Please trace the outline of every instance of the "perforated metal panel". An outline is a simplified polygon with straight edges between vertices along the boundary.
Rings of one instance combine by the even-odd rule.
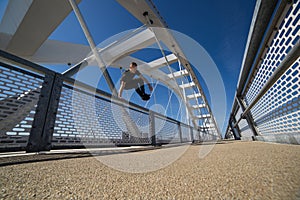
[[[92,95],[78,91],[74,90],[69,87],[63,87],[61,96],[59,104],[59,107],[55,124],[56,124],[54,133],[53,138],[53,144],[55,145],[69,143],[67,144],[78,143],[83,144],[96,143],[100,143],[109,142],[109,139],[114,139],[121,138],[122,131],[117,126],[114,128],[113,120],[109,124],[109,115],[103,113],[109,113],[111,109],[109,103],[104,101],[102,103],[96,98]],[[103,129],[103,126],[106,126],[106,130]],[[102,119],[102,124],[100,124],[100,119]],[[97,105],[97,109],[95,108]],[[110,131],[115,130],[117,131]]]
[[[29,135],[31,130],[37,103],[39,99],[40,92],[43,81],[43,75],[39,75],[14,67],[8,66],[4,64],[0,67],[0,136],[0,148],[21,147],[26,147]]]
[[[265,135],[269,134],[292,133],[300,132],[300,113],[299,109],[300,105],[299,94],[300,82],[299,78],[300,70],[300,60],[298,58],[267,92],[251,110],[253,117],[259,132]],[[299,9],[300,5],[300,1],[295,1],[286,15],[273,39],[262,60],[258,66],[257,71],[246,94],[246,101],[248,105],[252,102],[255,97],[273,73],[289,52],[299,40],[300,34],[300,14]]]
[[[257,124],[258,128],[261,132],[265,134],[280,133],[287,133],[300,132],[300,109],[299,111],[300,103],[299,91],[300,85],[299,75],[300,73],[300,63],[299,59],[292,66],[273,86],[262,98],[252,110],[253,116]]]
[[[249,105],[255,97],[278,66],[288,53],[293,47],[299,39],[300,35],[300,14],[299,9],[300,5],[300,1],[294,1],[296,2],[292,5],[281,24],[276,34],[265,54],[263,59],[258,66],[256,74],[252,79],[251,83],[252,82],[246,95],[246,101]]]
[[[193,140],[200,141],[202,140],[201,135],[199,130],[195,129],[193,129]]]
[[[300,89],[300,63],[299,52],[300,30],[300,0],[288,2],[284,1],[278,1],[276,8],[268,10],[273,12],[272,16],[263,12],[256,13],[254,26],[263,27],[260,34],[255,27],[248,38],[252,41],[246,49],[245,60],[238,87],[238,91],[233,105],[232,114],[239,123],[232,126],[235,121],[231,116],[226,135],[229,138],[231,132],[237,133],[239,130],[243,140],[244,138],[252,136],[258,140],[285,143],[300,144],[298,139],[300,131],[300,101],[299,97]],[[241,117],[242,111],[240,106],[245,106],[245,111],[243,114],[247,121]],[[262,22],[262,20],[270,17],[270,21]],[[240,139],[236,135],[235,139]]]
[[[183,125],[181,125],[182,138],[182,142],[185,142],[192,141],[190,130],[191,130],[190,127]]]
[[[173,143],[180,142],[180,138],[178,125],[176,122],[170,121],[170,120],[158,117],[155,117],[155,125],[156,141],[162,143]]]
[[[78,90],[73,90],[73,88],[64,86],[62,90],[62,95],[60,100],[58,112],[56,120],[56,125],[53,140],[53,145],[79,144],[88,145],[90,144],[99,145],[107,143],[150,143],[149,128],[149,117],[144,113],[128,109],[131,119],[135,121],[140,129],[142,137],[134,137],[128,130],[122,118],[120,110],[120,105],[112,103],[107,99]]]

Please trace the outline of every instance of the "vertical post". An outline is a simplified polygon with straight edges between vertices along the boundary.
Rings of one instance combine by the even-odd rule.
[[[232,114],[229,121],[229,124],[234,135],[234,137],[236,140],[240,140],[241,138],[239,137],[241,137],[238,125],[235,127],[234,126],[236,122],[236,120],[234,116]]]
[[[183,142],[182,137],[182,131],[180,122],[177,122],[179,133],[180,143],[182,143]]]
[[[192,141],[194,141],[193,128],[192,126],[188,127],[190,128],[190,136]]]
[[[62,78],[60,74],[50,73],[52,74],[46,74],[42,87],[32,126],[28,142],[26,149],[26,152],[32,152],[49,151],[51,148],[51,142],[54,129],[55,122],[58,106],[62,85]]]
[[[202,142],[201,133],[200,134],[201,131],[199,127],[197,130],[198,137],[200,142]]]
[[[250,111],[246,114],[245,118],[249,126],[249,127],[252,131],[254,135],[254,136],[258,136],[259,135],[258,132],[257,127],[256,129],[255,123],[252,116],[251,111]],[[236,97],[237,101],[241,108],[243,112],[246,110],[246,106],[245,101],[240,98],[242,97]]]
[[[156,141],[155,126],[155,115],[150,109],[149,114],[149,123],[150,123],[149,127],[149,131],[151,139],[151,145],[155,146],[157,145]]]

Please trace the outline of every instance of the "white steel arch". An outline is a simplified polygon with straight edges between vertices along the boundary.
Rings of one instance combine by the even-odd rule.
[[[161,82],[181,97],[187,109],[191,120],[194,126],[203,130],[208,130],[212,135],[221,136],[215,120],[197,77],[177,42],[167,28],[167,24],[162,18],[151,1],[147,0],[133,1],[135,0],[117,0],[120,4],[145,25],[124,39],[112,43],[101,49],[97,50],[99,55],[104,61],[103,65],[98,67],[105,68],[107,65],[116,67],[127,66],[129,62],[134,61],[138,63],[141,72]],[[47,36],[56,28],[71,11],[70,5],[65,4],[61,5],[61,1],[52,1],[47,5],[47,9],[54,10],[60,5],[59,14],[54,20],[47,21],[49,28],[40,31],[34,47],[27,50],[23,48],[31,45],[21,44],[28,41],[24,37],[31,32],[32,24],[39,23],[44,24],[43,18],[38,16],[40,9],[46,9],[45,5],[37,0],[32,0],[30,5],[26,5],[26,15],[21,16],[14,12],[6,12],[3,18],[5,20],[17,15],[18,21],[13,29],[16,31],[5,32],[5,26],[3,20],[0,26],[1,38],[5,38],[9,41],[5,43],[0,43],[0,48],[32,61],[42,63],[70,63],[74,64],[76,63],[92,65],[95,60],[92,56],[85,58],[91,49],[87,46],[50,40],[47,40]],[[161,42],[167,47],[171,54],[165,55],[158,59],[148,62],[130,56],[130,54],[140,49],[146,48],[151,45],[160,43]],[[170,70],[168,74],[159,69],[167,66],[177,61],[181,67],[178,71]],[[14,7],[21,6],[26,3],[19,1],[10,1],[8,7]],[[185,81],[180,84],[175,80],[189,76],[189,82]],[[204,108],[206,112],[199,115],[194,115],[194,110],[198,110],[200,114]],[[193,94],[186,94],[185,91],[191,88],[193,89]],[[72,74],[72,67],[71,69],[64,74]],[[73,69],[79,68],[79,65],[75,65]],[[56,50],[61,48],[64,53]],[[80,0],[74,3],[80,3]],[[18,49],[21,45],[22,49]],[[22,31],[23,34],[18,34]],[[13,45],[16,43],[20,45]]]

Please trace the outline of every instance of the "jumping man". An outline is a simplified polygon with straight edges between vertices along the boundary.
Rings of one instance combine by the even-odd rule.
[[[126,70],[123,74],[121,78],[121,83],[119,91],[119,98],[122,98],[122,94],[124,89],[127,90],[132,89],[134,88],[141,98],[146,101],[150,99],[150,95],[145,93],[144,83],[145,81],[148,85],[149,90],[152,91],[153,89],[151,85],[148,81],[137,69],[137,64],[134,62],[133,61],[130,65],[129,70]],[[140,78],[134,78],[136,74]]]

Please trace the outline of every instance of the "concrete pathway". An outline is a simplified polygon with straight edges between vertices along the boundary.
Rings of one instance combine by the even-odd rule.
[[[138,151],[136,147],[134,151],[128,152],[122,150],[109,153],[97,152],[92,155],[85,152],[67,153],[59,152],[48,154],[24,156],[4,157],[0,159],[0,199],[300,199],[300,145],[293,145],[277,144],[258,142],[227,142],[224,144],[194,145]]]

